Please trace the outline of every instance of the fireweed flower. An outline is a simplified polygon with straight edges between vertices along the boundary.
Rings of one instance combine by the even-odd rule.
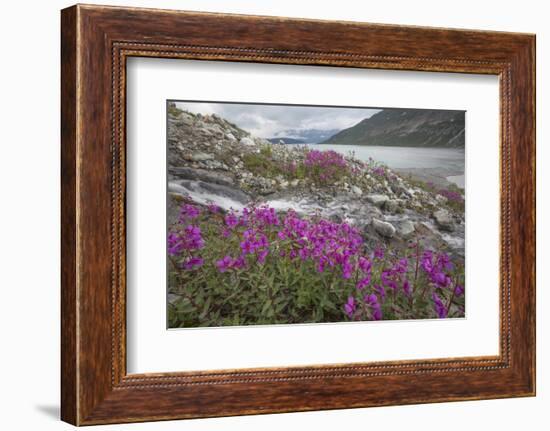
[[[239,222],[239,220],[234,212],[231,212],[225,216],[225,223],[227,227],[231,229],[235,228],[238,224]]]
[[[432,294],[432,299],[434,302],[434,308],[439,318],[446,318],[447,316],[447,309],[438,295],[434,292]]]
[[[358,260],[358,265],[362,272],[367,273],[365,274],[370,274],[372,267],[372,262],[368,259],[362,256],[360,256]]]
[[[403,281],[404,275],[406,274],[408,267],[408,260],[405,258],[403,258],[398,261],[390,268],[385,269],[381,274],[381,281],[383,285],[390,288],[395,292],[396,292],[399,286]]]
[[[167,241],[168,245],[168,252],[171,256],[175,256],[180,254],[184,249],[184,243],[181,238],[178,234],[174,232],[170,232],[168,235]]]
[[[193,205],[189,204],[185,204],[181,206],[180,211],[180,221],[185,222],[193,219],[198,217],[200,214],[200,209],[197,207]]]
[[[372,171],[375,175],[380,176],[385,176],[385,172],[386,174],[384,167],[375,167]]]
[[[374,258],[379,259],[379,260],[384,259],[384,254],[385,256],[384,249],[381,247],[376,247],[373,253]]]
[[[208,206],[208,210],[212,213],[219,213],[220,211],[220,207],[218,205],[214,204],[209,204]]]
[[[421,263],[421,268],[424,270],[431,282],[440,288],[445,288],[452,284],[451,278],[447,272],[453,269],[454,266],[446,253],[440,253],[436,255],[430,250],[425,250],[422,256]]]
[[[445,189],[442,189],[438,191],[438,195],[439,194],[445,197],[450,201],[461,203],[465,200],[464,199],[463,197],[460,193],[453,191]]]
[[[245,267],[246,265],[246,261],[244,256],[242,255],[240,256],[232,262],[231,267],[235,269],[241,269]]]
[[[412,293],[411,285],[407,279],[405,279],[405,280],[402,287],[404,292],[407,297],[410,297]]]
[[[303,165],[306,170],[309,174],[317,177],[322,182],[328,182],[337,178],[343,174],[347,174],[350,172],[348,164],[344,156],[332,150],[326,151],[311,150],[307,152]]]
[[[266,258],[269,253],[270,252],[266,249],[259,251],[257,255],[257,261],[262,264],[265,263]]]
[[[375,284],[374,287],[374,289],[381,299],[383,303],[385,301],[386,293],[386,292],[383,286]]]
[[[381,306],[376,295],[375,294],[371,294],[369,295],[365,295],[364,298],[365,303],[371,310],[373,319],[376,320],[381,320],[382,316],[382,313]]]
[[[353,266],[348,262],[344,262],[342,265],[342,276],[344,279],[348,279],[351,278],[353,270]]]
[[[356,288],[359,290],[361,290],[368,286],[370,284],[371,278],[370,274],[358,281],[357,285],[356,283]]]
[[[411,251],[395,252],[380,246],[371,251],[367,250],[363,234],[358,229],[346,222],[339,223],[316,216],[300,217],[293,209],[281,214],[267,205],[255,206],[238,211],[232,210],[220,217],[209,217],[205,209],[204,217],[199,218],[201,211],[199,207],[188,205],[182,207],[183,215],[179,225],[168,233],[167,242],[168,254],[178,258],[178,264],[185,270],[209,271],[213,266],[218,273],[231,272],[231,277],[240,276],[242,270],[252,274],[265,264],[266,275],[272,270],[271,263],[276,263],[275,268],[283,268],[292,274],[297,271],[313,269],[310,275],[314,281],[323,278],[342,291],[353,289],[355,293],[342,301],[345,314],[352,320],[361,318],[378,320],[382,318],[382,305],[386,300],[387,288],[392,289],[394,298],[399,294],[412,298],[412,279],[417,265],[427,275],[420,279],[416,283],[429,283],[433,306],[438,317],[447,317],[447,311],[442,301],[443,295],[433,294],[434,289],[452,288],[456,297],[464,295],[464,287],[454,283],[453,264],[447,254],[426,249],[420,256],[418,263],[404,256]],[[211,265],[207,265],[205,260],[196,252],[207,246],[205,239],[211,244],[221,240],[226,242],[224,255],[214,258]],[[323,157],[313,156],[310,162],[313,166],[325,162]],[[218,208],[211,205],[207,207],[210,214],[217,214]],[[202,257],[211,256],[210,250],[201,252]],[[212,223],[218,228],[217,233],[207,223]],[[391,318],[397,317],[394,310],[389,310]]]
[[[200,226],[188,225],[183,230],[173,231],[168,234],[167,242],[168,252],[171,256],[176,256],[180,254],[185,250],[197,250],[204,247],[204,240],[203,240]]]
[[[221,259],[216,262],[216,267],[218,268],[219,272],[225,272],[232,267],[233,260],[230,256],[226,255]]]
[[[344,305],[344,310],[348,317],[352,318],[354,313],[356,309],[356,304],[355,300],[353,296],[349,296],[347,301]]]
[[[184,240],[185,242],[185,248],[189,250],[194,250],[202,248],[204,245],[204,241],[202,237],[202,233],[200,227],[192,225],[188,225],[184,230],[185,236]]]
[[[192,257],[183,263],[182,267],[187,270],[192,270],[196,268],[194,267],[199,267],[203,265],[204,264],[204,260],[200,257]]]

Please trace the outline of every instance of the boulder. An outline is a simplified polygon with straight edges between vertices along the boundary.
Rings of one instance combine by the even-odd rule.
[[[399,206],[399,201],[394,199],[390,199],[384,202],[384,209],[389,212],[394,213],[398,210]]]
[[[401,237],[406,238],[410,237],[415,231],[415,226],[413,222],[409,220],[404,220],[406,221],[401,222],[398,229],[398,232]]]
[[[446,197],[442,195],[438,194],[435,196],[435,200],[440,204],[448,203],[446,202],[448,201],[447,197]]]
[[[234,179],[229,175],[218,172],[215,172],[202,169],[195,169],[187,167],[169,167],[169,174],[180,179],[196,180],[200,180],[206,182],[217,184],[226,185],[234,185]]]
[[[395,235],[396,231],[395,227],[390,223],[373,218],[371,223],[375,231],[380,235],[387,238],[391,238]]]
[[[255,146],[255,143],[251,138],[247,137],[243,137],[242,139],[241,137],[240,143],[241,145],[250,146]]]
[[[212,160],[215,158],[213,154],[209,154],[201,152],[196,152],[192,154],[191,154],[186,157],[185,158],[190,161],[199,162],[210,160]]]
[[[442,209],[435,211],[433,214],[433,218],[434,218],[437,225],[441,230],[451,231],[454,229],[454,225],[453,220],[449,212],[443,209]]]
[[[364,193],[363,192],[358,186],[354,185],[352,185],[351,188],[352,193],[358,196],[360,196]]]
[[[385,202],[389,200],[389,198],[387,195],[379,194],[371,194],[366,197],[367,201],[380,208],[384,205]]]

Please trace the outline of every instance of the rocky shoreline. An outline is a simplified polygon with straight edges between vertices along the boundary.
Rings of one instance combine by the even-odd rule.
[[[365,162],[349,157],[344,158],[350,174],[339,177],[335,182],[326,183],[292,171],[296,165],[302,163],[308,150],[306,148],[274,144],[253,136],[224,119],[214,115],[193,114],[182,111],[171,105],[168,110],[168,224],[176,220],[179,207],[184,200],[201,205],[215,204],[226,211],[232,208],[238,210],[251,205],[266,204],[281,211],[292,209],[301,214],[317,214],[335,221],[346,221],[361,229],[367,243],[373,246],[382,242],[393,247],[406,247],[411,240],[419,239],[429,248],[444,250],[457,257],[464,258],[464,213],[460,190],[445,194],[440,189],[450,187],[445,179],[429,186],[422,182],[416,172],[392,170],[373,161]]]

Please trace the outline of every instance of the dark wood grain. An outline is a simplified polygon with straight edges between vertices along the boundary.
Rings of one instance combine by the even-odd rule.
[[[61,183],[61,253],[62,257],[61,276],[61,312],[62,316],[61,327],[61,417],[66,421],[73,423],[78,423],[77,407],[78,403],[77,386],[77,330],[76,263],[76,214],[77,210],[76,195],[76,114],[77,97],[76,66],[77,61],[76,40],[77,29],[76,24],[76,8],[67,9],[62,15],[61,28]]]
[[[534,90],[535,39],[533,35],[292,19],[91,6],[76,6],[62,11],[62,416],[63,420],[78,425],[198,417],[327,409],[535,395],[535,193]],[[323,366],[126,375],[125,325],[126,266],[125,253],[126,58],[136,56],[210,60],[494,74],[500,76],[501,134],[501,217],[500,270],[500,354],[495,357],[445,358],[419,361],[329,365]]]

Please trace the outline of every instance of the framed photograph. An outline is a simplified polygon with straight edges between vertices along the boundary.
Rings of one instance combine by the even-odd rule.
[[[535,395],[535,35],[96,6],[79,4],[62,11],[62,398],[61,419],[76,425],[83,425],[528,396]]]

